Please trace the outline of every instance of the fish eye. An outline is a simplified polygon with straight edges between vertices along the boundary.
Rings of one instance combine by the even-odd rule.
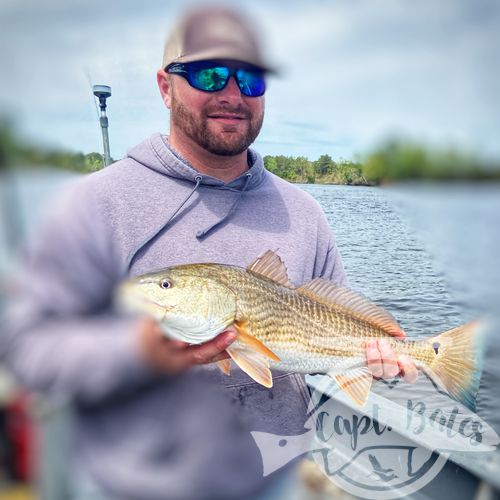
[[[160,282],[160,287],[164,289],[166,289],[171,288],[172,284],[170,283],[172,282],[167,279],[165,279]]]
[[[432,344],[435,354],[437,355],[439,352],[440,344],[439,342],[435,342]]]

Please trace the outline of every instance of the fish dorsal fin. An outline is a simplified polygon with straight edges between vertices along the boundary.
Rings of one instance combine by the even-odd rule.
[[[388,312],[375,304],[363,295],[346,287],[340,286],[328,280],[321,278],[316,278],[311,281],[298,288],[297,292],[314,300],[322,302],[332,306],[336,306],[346,310],[358,318],[365,321],[391,335],[404,338],[405,334],[394,317]]]
[[[341,374],[329,374],[337,383],[340,389],[347,393],[354,401],[357,405],[362,406],[364,405],[368,397],[371,388],[373,377],[371,373],[367,367],[361,367],[359,368],[355,368]]]
[[[294,288],[289,279],[286,267],[282,260],[274,251],[269,250],[260,256],[251,264],[247,267],[247,271],[270,279],[288,288]]]

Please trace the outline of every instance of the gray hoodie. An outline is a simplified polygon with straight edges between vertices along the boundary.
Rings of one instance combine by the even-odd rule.
[[[74,409],[74,455],[78,469],[91,476],[108,494],[123,498],[151,499],[240,498],[259,490],[264,483],[260,453],[248,432],[253,430],[284,435],[303,433],[308,394],[301,375],[274,372],[274,386],[270,391],[256,384],[237,368],[229,378],[210,365],[173,378],[153,374],[139,356],[135,338],[136,320],[117,316],[110,308],[115,287],[122,279],[176,264],[199,262],[227,263],[244,267],[269,248],[277,251],[286,264],[291,281],[297,285],[320,275],[344,284],[345,275],[333,235],[319,206],[309,195],[265,170],[261,157],[249,150],[249,170],[229,184],[199,173],[169,147],[166,137],[157,133],[129,151],[126,158],[101,171],[79,179],[68,193],[54,204],[33,241],[28,246],[7,315],[3,340],[7,364],[27,387],[59,401],[69,402]]]

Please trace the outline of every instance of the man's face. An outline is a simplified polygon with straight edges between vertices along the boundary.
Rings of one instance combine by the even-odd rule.
[[[171,127],[170,134],[178,138],[192,141],[205,150],[217,155],[228,156],[234,156],[243,152],[253,143],[260,131],[263,122],[264,110],[264,97],[247,97],[241,93],[235,80],[232,76],[226,87],[219,91],[211,93],[201,91],[191,87],[185,79],[177,75],[165,75],[169,82],[168,96],[164,97],[167,104],[171,111]]]

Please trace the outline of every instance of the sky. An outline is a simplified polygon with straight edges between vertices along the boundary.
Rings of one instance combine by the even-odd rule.
[[[500,158],[500,46],[498,34],[500,23],[500,2],[493,0],[314,0],[302,1],[256,0],[237,3],[260,31],[269,57],[281,71],[267,82],[265,126],[253,147],[262,154],[304,156],[312,160],[323,154],[350,159],[366,154],[390,138],[405,138],[439,147],[455,147],[487,157]],[[168,114],[156,86],[156,70],[160,67],[166,34],[190,3],[179,0],[108,0],[72,0],[2,0],[0,7],[0,39],[1,45],[0,114],[11,117],[22,135],[40,144],[87,153],[103,150],[96,106],[91,90],[93,83],[112,86],[108,107],[111,154],[116,160],[126,155],[126,150],[156,131],[168,133]]]

